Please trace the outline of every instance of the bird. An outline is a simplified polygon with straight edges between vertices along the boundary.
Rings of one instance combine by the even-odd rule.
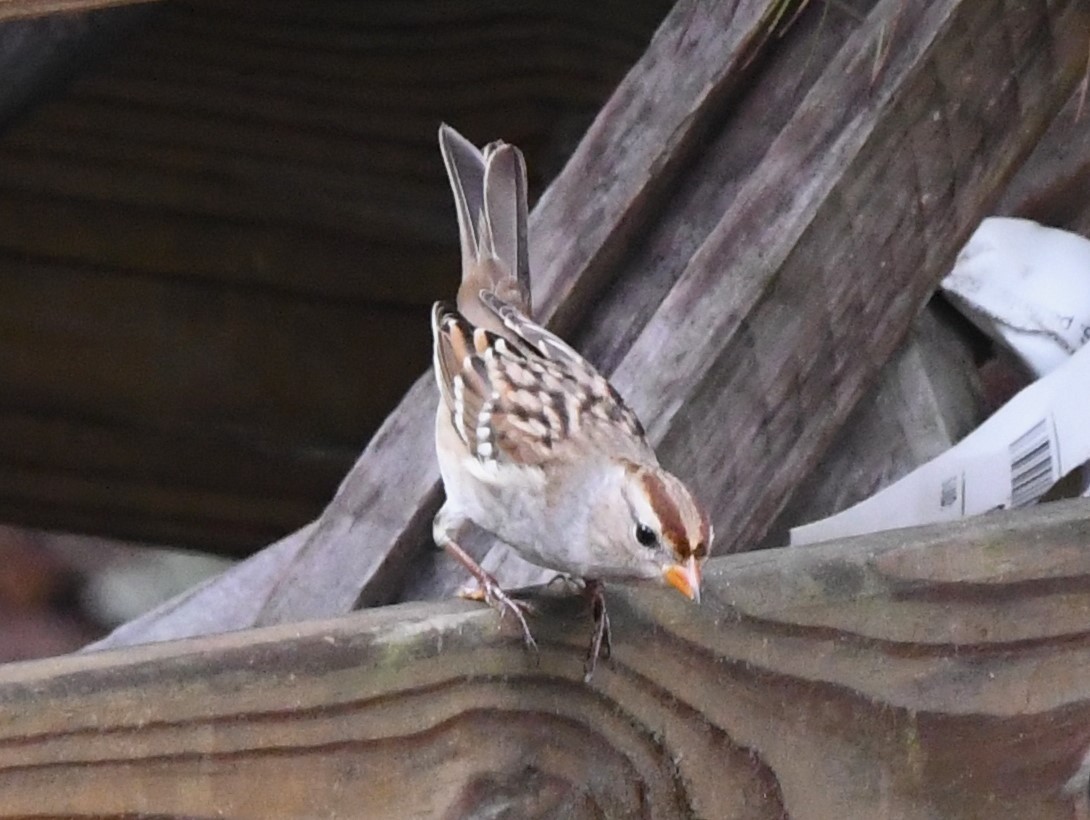
[[[609,658],[611,642],[604,584],[649,582],[668,585],[699,604],[701,569],[711,549],[714,534],[707,513],[684,482],[661,466],[640,422],[608,380],[561,338],[533,321],[528,248],[526,166],[520,149],[499,139],[480,149],[445,123],[439,128],[439,144],[455,203],[462,258],[462,272],[456,302],[436,301],[431,314],[435,376],[440,394],[436,416],[436,451],[446,499],[433,520],[433,539],[477,580],[475,597],[517,618],[527,647],[537,647],[526,618],[533,606],[508,594],[459,543],[471,525],[486,530],[531,563],[582,582],[590,602],[595,625],[584,669],[589,681],[599,657]]]

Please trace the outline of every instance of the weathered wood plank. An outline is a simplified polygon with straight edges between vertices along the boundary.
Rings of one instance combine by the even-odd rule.
[[[914,324],[905,342],[880,372],[877,381],[848,418],[824,456],[794,492],[790,503],[769,529],[764,546],[787,545],[789,528],[834,514],[866,498],[950,448],[983,421],[985,404],[975,364],[952,319],[953,308],[939,309],[932,301]]]
[[[861,17],[844,13],[834,4],[826,14],[804,14],[773,47],[764,49],[759,55],[759,69],[746,76],[744,88],[722,103],[722,122],[709,129],[707,146],[697,152],[642,227],[638,242],[631,242],[601,298],[601,307],[594,312],[603,317],[602,321],[585,321],[570,334],[583,352],[605,372],[613,371],[716,225],[812,87],[860,23]],[[874,0],[856,5],[864,16],[874,4]],[[616,321],[612,317],[629,317],[628,321]]]
[[[1084,69],[1090,10],[1078,4],[1038,4],[1012,9],[1002,4],[908,4],[879,2],[831,60],[721,209],[666,295],[659,285],[622,300],[624,313],[595,315],[602,331],[636,335],[613,373],[613,382],[645,422],[663,460],[710,502],[720,550],[750,549],[762,539],[897,345],[961,246],[1065,100]],[[681,175],[683,181],[719,178],[721,170],[709,152]],[[667,253],[652,257],[634,251],[641,273]],[[878,43],[890,43],[889,53],[876,63]],[[626,265],[619,273],[617,289],[625,288]]]
[[[554,6],[547,12],[476,4],[451,10],[431,0],[400,4],[278,3],[259,7],[202,2],[166,6],[143,35],[125,44],[104,69],[76,78],[63,97],[36,110],[0,141],[0,193],[5,197],[0,244],[20,253],[50,258],[61,247],[65,258],[174,276],[199,275],[221,281],[262,282],[304,293],[369,295],[374,299],[428,300],[452,287],[450,201],[432,136],[440,116],[463,117],[483,133],[503,133],[533,154],[544,154],[553,125],[567,117],[588,118],[644,46],[665,0],[626,4],[631,16],[584,10],[581,4]],[[108,242],[126,227],[142,242]],[[534,161],[536,175],[551,163]]]
[[[382,389],[384,401],[394,402],[413,376],[390,382],[368,382],[375,349],[392,346],[403,359],[427,360],[431,346],[427,334],[403,332],[406,327],[426,319],[426,308],[406,306],[400,309],[344,300],[334,303],[298,300],[274,289],[223,289],[206,282],[150,278],[127,272],[26,264],[0,255],[5,274],[0,293],[0,331],[9,349],[18,344],[20,355],[0,358],[0,381],[5,387],[4,403],[19,401],[33,407],[59,411],[67,402],[77,414],[191,423],[224,429],[251,429],[256,436],[263,429],[289,428],[303,418],[325,414],[325,424],[313,431],[331,445],[351,446],[358,427],[378,424],[381,418],[360,418],[361,397]],[[75,400],[48,366],[51,358],[88,376],[82,395]],[[283,370],[305,374],[305,383],[284,374]],[[334,359],[329,350],[346,348]],[[37,347],[23,342],[29,339],[41,340]],[[216,391],[224,383],[232,389]]]
[[[423,235],[417,246],[419,268],[400,276],[389,274],[404,263],[404,249],[395,243],[406,239],[391,227],[394,221],[404,227],[407,211],[392,202],[385,216],[365,232],[348,224],[369,218],[368,210],[314,196],[303,180],[293,184],[261,182],[250,174],[232,174],[222,181],[189,186],[186,179],[173,179],[161,170],[140,173],[131,168],[97,174],[84,166],[54,161],[39,170],[0,147],[0,161],[9,165],[0,175],[0,262],[4,268],[29,267],[23,259],[46,272],[54,259],[72,267],[98,268],[165,279],[182,278],[202,280],[227,290],[233,287],[275,288],[298,298],[370,301],[372,309],[390,303],[392,313],[408,306],[430,304],[425,294],[450,282],[446,270],[450,248]],[[256,199],[289,198],[290,206],[268,205],[263,219],[256,216]],[[366,279],[358,274],[363,259],[379,273]],[[131,242],[117,243],[117,235],[131,236]],[[252,186],[240,197],[237,186]],[[170,190],[169,201],[163,202],[164,186]],[[387,227],[383,240],[368,232],[380,233]],[[8,257],[16,256],[22,264],[11,264]]]
[[[1007,189],[996,209],[997,214],[1023,217],[1090,236],[1090,203],[1084,193],[1090,188],[1090,98],[1086,98],[1086,83],[1090,81],[1090,64],[1086,74]]]
[[[763,533],[902,337],[960,247],[1065,100],[1085,67],[1085,45],[1090,34],[1090,9],[1079,3],[1032,4],[1014,9],[1001,2],[906,3],[881,1],[816,83],[618,367],[613,383],[634,403],[668,463],[705,493],[725,550],[746,548]],[[875,72],[875,49],[886,36],[892,45]],[[705,430],[721,429],[723,447],[708,446]],[[699,305],[731,305],[698,314]]]
[[[957,523],[812,546],[727,556],[708,562],[705,602],[698,607],[662,590],[610,591],[615,651],[588,686],[580,681],[589,623],[581,599],[543,599],[535,624],[542,652],[528,655],[516,628],[486,608],[463,602],[389,607],[343,618],[0,668],[0,815],[91,815],[465,817],[505,810],[518,817],[1069,818],[1086,803],[1085,775],[1065,792],[1090,746],[1090,502],[1063,503]]]
[[[0,511],[6,519],[77,531],[105,517],[117,517],[116,534],[175,543],[219,545],[221,551],[247,552],[307,522],[351,464],[365,433],[382,423],[380,407],[395,404],[414,376],[375,378],[375,350],[386,350],[407,360],[427,361],[429,351],[427,335],[402,330],[425,320],[425,310],[349,302],[300,301],[276,289],[224,289],[204,280],[150,278],[124,271],[30,264],[0,254],[0,335],[6,342],[0,361],[0,425]],[[321,417],[305,438],[297,432],[303,421]],[[374,406],[370,418],[359,409]]]
[[[264,589],[274,585],[283,571],[283,562],[292,560],[313,532],[317,522],[312,522],[247,559],[245,573],[228,572],[207,581],[164,603],[145,615],[119,627],[105,639],[85,647],[85,651],[108,646],[123,646],[178,638],[180,632],[186,636],[207,635],[222,632],[223,612],[221,606],[202,606],[203,601],[225,599],[234,600],[233,613],[238,622],[255,623],[263,604],[263,599],[252,594],[252,588]]]

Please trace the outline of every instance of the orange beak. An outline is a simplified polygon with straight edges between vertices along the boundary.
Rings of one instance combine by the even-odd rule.
[[[665,581],[684,595],[698,603],[700,602],[700,586],[701,576],[700,567],[695,557],[691,557],[683,564],[677,564],[667,565],[663,570],[663,576]]]

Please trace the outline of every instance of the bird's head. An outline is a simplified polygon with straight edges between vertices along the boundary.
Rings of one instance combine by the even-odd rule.
[[[612,465],[610,487],[592,513],[592,517],[597,520],[596,533],[600,541],[608,541],[609,550],[620,556],[619,561],[631,575],[641,579],[656,580],[673,587],[697,603],[700,598],[701,568],[710,551],[713,533],[705,511],[682,481],[657,465],[641,464],[618,458]]]

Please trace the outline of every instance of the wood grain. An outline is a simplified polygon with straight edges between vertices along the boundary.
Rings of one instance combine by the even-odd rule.
[[[1079,3],[1008,7],[1003,3],[913,3],[879,2],[804,99],[618,367],[613,382],[641,414],[664,459],[701,490],[722,538],[718,550],[745,549],[761,536],[901,339],[961,246],[1069,94],[1084,68],[1090,9]],[[874,50],[884,32],[896,42],[875,74]],[[709,446],[703,431],[718,429],[730,448]],[[705,321],[692,321],[700,305],[730,305],[705,314]],[[995,72],[996,64],[1010,67],[1011,73]]]
[[[469,602],[400,605],[331,620],[8,666],[0,669],[0,816],[220,816],[517,817],[1070,818],[1087,803],[1085,774],[1068,788],[1090,745],[1090,505],[1083,500],[994,515],[952,526],[924,528],[807,547],[734,555],[709,561],[705,601],[698,607],[665,590],[610,590],[615,652],[587,686],[580,681],[589,621],[580,599],[537,597],[542,610],[533,622],[543,651],[529,655],[514,625]]]
[[[371,304],[301,302],[282,292],[231,292],[208,282],[129,275],[101,276],[82,268],[27,263],[0,255],[7,273],[0,289],[0,331],[9,351],[0,357],[2,435],[0,441],[0,511],[9,520],[93,530],[103,508],[121,519],[112,529],[120,535],[211,546],[221,552],[244,553],[304,523],[352,463],[359,439],[346,431],[380,425],[380,409],[368,419],[358,408],[393,403],[401,396],[398,384],[369,378],[375,366],[371,352],[382,348],[410,360],[429,355],[426,335],[401,332],[406,325],[426,322],[424,309],[377,309]],[[193,446],[194,440],[214,443],[213,455]],[[270,442],[297,439],[291,449]],[[296,431],[308,423],[312,431],[304,438]]]
[[[934,299],[916,321],[902,346],[891,358],[866,396],[860,401],[817,466],[798,485],[788,505],[769,529],[763,546],[786,546],[789,528],[825,518],[867,498],[953,446],[985,419],[985,403],[975,364],[949,306],[942,310]]]
[[[998,214],[1030,218],[1045,224],[1090,236],[1090,204],[1084,194],[1090,182],[1090,110],[1085,94],[1090,71],[1088,66],[1088,71],[1012,181],[997,207]]]
[[[720,550],[750,549],[759,544],[901,340],[959,249],[1065,100],[1084,68],[1090,17],[1085,6],[1035,6],[905,4],[893,1],[876,4],[862,25],[848,35],[758,158],[717,210],[718,223],[709,226],[692,253],[633,250],[638,276],[666,257],[664,276],[678,275],[666,293],[662,283],[611,303],[617,313],[597,313],[598,340],[615,330],[633,341],[611,348],[623,354],[611,378],[642,419],[664,462],[690,482],[711,507]],[[732,143],[724,139],[681,173],[679,183],[723,178],[718,152]],[[1033,95],[1033,113],[1026,110],[1025,88],[1058,70],[1059,61],[1066,65],[1059,87],[1051,79]],[[680,197],[682,207],[708,198],[707,182],[688,182],[698,188]],[[877,43],[892,35],[891,50],[875,72]],[[1012,67],[1008,75],[972,63],[976,59]],[[627,265],[619,273],[616,292],[626,288]]]

